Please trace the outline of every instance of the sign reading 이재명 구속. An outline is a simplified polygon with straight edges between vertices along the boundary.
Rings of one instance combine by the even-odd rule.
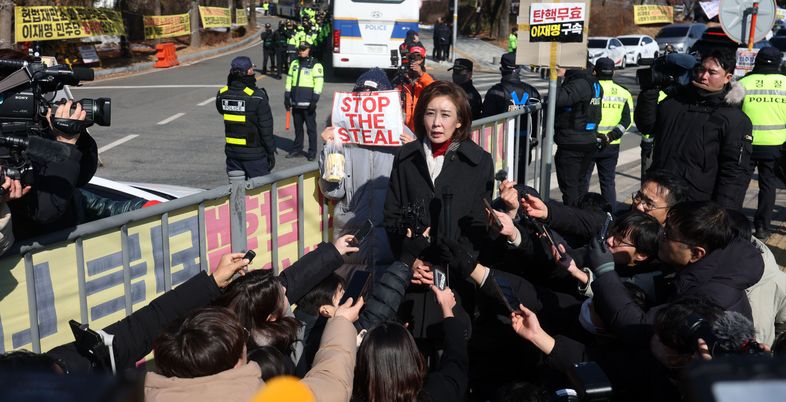
[[[401,146],[400,135],[403,130],[403,123],[399,91],[392,90],[366,93],[336,92],[334,96],[332,115],[332,122],[336,129],[336,135],[341,142],[363,145],[384,146]]]

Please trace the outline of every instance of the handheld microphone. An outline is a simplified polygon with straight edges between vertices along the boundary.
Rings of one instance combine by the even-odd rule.
[[[26,137],[13,137],[0,135],[0,146],[8,146],[23,149],[26,155],[32,160],[39,162],[61,162],[70,158],[73,150],[67,145],[58,141],[50,140],[37,136],[33,135]]]

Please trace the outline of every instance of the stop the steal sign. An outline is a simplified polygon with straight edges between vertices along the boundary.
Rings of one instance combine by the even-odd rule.
[[[403,119],[398,90],[365,93],[335,92],[332,113],[332,124],[336,129],[336,134],[343,143],[377,146],[401,146],[400,135],[403,131]]]

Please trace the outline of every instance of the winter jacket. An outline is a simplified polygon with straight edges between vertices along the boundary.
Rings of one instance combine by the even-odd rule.
[[[384,207],[389,185],[389,177],[397,147],[374,147],[350,145],[343,145],[343,152],[345,163],[345,177],[338,183],[325,181],[320,173],[319,185],[320,190],[325,197],[336,201],[333,217],[333,229],[334,239],[358,229],[369,219],[374,223],[374,229],[364,242],[359,252],[344,256],[345,264],[367,267],[373,272],[373,268],[377,266],[384,267],[393,262],[394,258],[390,248],[387,235],[382,224]],[[323,149],[319,156],[319,171],[324,173],[327,150]]]
[[[414,115],[415,107],[422,92],[427,86],[434,82],[434,78],[429,73],[424,73],[422,76],[410,84],[403,84],[397,87],[397,88],[403,95],[404,102],[403,107],[405,115],[405,124],[411,131],[415,132]]]
[[[452,32],[450,28],[447,24],[443,23],[435,24],[434,31],[434,45],[440,45],[445,46],[450,44],[452,40]]]
[[[264,386],[260,369],[256,362],[250,362],[245,365],[208,376],[192,378],[167,377],[153,372],[146,373],[144,389],[145,401],[152,402],[184,401],[193,402],[211,402],[215,401],[236,402],[249,402],[260,388]]]
[[[256,160],[267,156],[268,160],[273,160],[276,150],[273,135],[274,122],[266,90],[256,87],[256,82],[252,76],[237,77],[230,75],[228,79],[228,85],[218,91],[215,102],[216,110],[223,116],[225,132],[225,153],[227,157],[242,161]]]
[[[440,401],[457,401],[464,400],[468,385],[469,358],[467,348],[467,330],[461,320],[454,317],[448,317],[443,322],[445,334],[444,339],[444,351],[440,359],[439,368],[435,371],[428,374],[421,392],[428,397],[418,397],[419,400]]]
[[[289,302],[295,304],[306,294],[324,279],[340,267],[343,262],[343,258],[334,245],[329,243],[320,243],[316,249],[304,255],[289,267],[283,270],[279,276],[282,284],[286,289],[286,295]]]
[[[517,73],[503,75],[500,82],[491,87],[486,94],[483,103],[483,117],[487,117],[512,111],[520,108],[536,100],[540,101],[542,98],[537,89],[521,80]],[[515,93],[516,99],[513,99],[512,93]],[[537,124],[533,121],[533,127]]]
[[[142,208],[149,201],[143,198],[135,197],[124,200],[117,200],[108,198],[92,192],[83,188],[80,189],[82,197],[86,223],[88,222],[131,211]]]
[[[554,142],[564,149],[573,148],[578,150],[595,149],[597,128],[602,116],[602,103],[603,91],[601,85],[591,73],[585,70],[571,70],[566,73],[564,80],[557,93],[556,102],[555,131]]]
[[[781,324],[786,322],[786,273],[782,272],[769,248],[759,240],[753,237],[752,241],[761,254],[764,262],[764,272],[760,280],[754,285],[745,290],[752,310],[753,321],[757,334],[756,340],[771,346],[775,338],[775,324]]]
[[[352,394],[352,389],[357,349],[357,332],[352,322],[342,317],[333,317],[328,320],[320,342],[319,350],[316,354],[313,366],[301,381],[311,390],[318,402],[349,401]]]
[[[764,263],[760,251],[748,241],[738,239],[731,242],[725,248],[714,250],[701,259],[678,270],[674,282],[676,296],[698,296],[703,297],[725,310],[738,312],[752,320],[751,306],[748,301],[746,290],[760,280],[764,271]],[[663,305],[652,308],[646,313],[631,299],[616,272],[609,272],[595,278],[591,285],[594,294],[593,305],[612,331],[622,338],[622,333],[630,336],[630,340],[648,340],[656,313]]]
[[[692,86],[682,88],[658,103],[658,90],[643,90],[639,96],[634,117],[638,129],[642,132],[652,133],[654,148],[651,170],[668,170],[685,179],[691,188],[687,195],[692,201],[714,200],[723,207],[740,209],[752,174],[748,163],[752,150],[752,125],[750,120],[740,109],[745,93],[744,89],[738,82],[731,82],[721,92],[709,93]]]

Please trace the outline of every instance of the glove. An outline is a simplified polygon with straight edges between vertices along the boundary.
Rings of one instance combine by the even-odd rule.
[[[431,246],[429,238],[419,235],[415,235],[412,237],[404,237],[402,243],[401,253],[398,260],[410,267],[411,267],[416,259],[420,257],[424,250],[425,250]]]
[[[605,148],[609,145],[610,141],[608,135],[599,133],[596,136],[597,145],[598,149],[602,149],[601,150]]]
[[[593,237],[589,244],[586,261],[588,261],[590,270],[592,270],[596,277],[598,277],[614,270],[614,263],[613,256],[606,246],[605,242],[596,237]]]
[[[312,102],[309,104],[308,111],[313,112],[316,110],[316,102]]]
[[[274,168],[276,163],[275,154],[273,153],[271,153],[267,155],[268,165],[269,170],[272,171]]]
[[[320,94],[312,94],[312,97],[311,104],[315,105],[319,100],[320,98]]]
[[[437,248],[439,255],[441,261],[448,264],[450,269],[451,269],[458,273],[464,279],[469,278],[476,265],[477,260],[465,246],[454,240],[443,240],[445,239],[439,241]]]
[[[285,93],[285,95],[284,104],[287,111],[289,111],[291,108],[291,100],[289,94],[290,93]]]

